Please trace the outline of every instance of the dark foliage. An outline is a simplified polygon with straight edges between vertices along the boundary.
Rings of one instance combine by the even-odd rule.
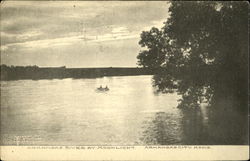
[[[196,1],[190,2],[172,1],[169,9],[170,15],[162,29],[153,28],[149,31],[142,32],[139,44],[145,49],[138,54],[138,64],[144,67],[147,67],[157,71],[154,77],[154,84],[160,92],[171,92],[176,91],[183,96],[178,107],[198,107],[203,102],[207,102],[211,105],[215,105],[222,100],[230,100],[239,111],[247,111],[248,95],[248,2],[198,2]]]

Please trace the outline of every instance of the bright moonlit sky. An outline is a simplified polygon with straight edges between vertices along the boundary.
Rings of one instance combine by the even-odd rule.
[[[43,67],[53,67],[57,66],[76,67],[133,67],[137,66],[137,61],[136,57],[141,49],[138,43],[140,39],[140,33],[144,30],[148,30],[152,27],[162,27],[168,16],[168,11],[169,3],[162,1],[153,2],[147,1],[129,1],[125,2],[119,1],[105,1],[83,2],[75,1],[59,2],[51,1],[35,2],[25,1],[21,2],[13,1],[6,1],[1,3],[1,64],[20,66],[36,65]]]

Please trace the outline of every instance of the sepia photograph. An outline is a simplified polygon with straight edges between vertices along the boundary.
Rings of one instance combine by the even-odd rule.
[[[122,147],[153,146],[243,146],[249,147],[249,126],[248,122],[249,106],[249,30],[249,3],[245,1],[71,1],[1,1],[1,10],[0,28],[1,36],[1,98],[1,147],[60,146],[118,146]]]

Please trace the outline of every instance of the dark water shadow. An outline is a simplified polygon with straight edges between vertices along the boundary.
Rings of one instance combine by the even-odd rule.
[[[208,131],[208,126],[207,115],[206,111],[202,111],[202,109],[200,108],[192,108],[190,109],[181,109],[182,117],[181,123],[182,131],[182,144],[189,145],[191,145],[208,144],[209,140]]]
[[[163,112],[157,112],[149,121],[145,122],[143,128],[144,130],[140,139],[143,144],[150,145],[179,145],[177,144],[186,145],[248,145],[248,133],[247,120],[238,113],[233,111],[222,110],[217,110],[214,112],[213,108],[205,107],[201,108],[187,109],[180,109],[180,112],[178,114],[174,114]]]
[[[212,109],[209,110],[208,115],[209,119],[208,126],[208,132],[210,140],[209,140],[208,144],[217,145],[248,145],[248,129],[249,131],[248,122],[248,117],[246,112],[246,114],[240,113],[237,111],[231,110],[232,108],[226,106],[222,108],[216,108],[216,110]]]

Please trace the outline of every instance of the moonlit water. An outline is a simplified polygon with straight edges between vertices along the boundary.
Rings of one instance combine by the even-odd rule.
[[[170,94],[156,94],[152,85],[152,76],[126,76],[122,77],[108,77],[93,79],[72,79],[34,80],[1,81],[1,123],[2,145],[151,145],[186,144],[185,140],[190,140],[190,136],[198,135],[195,129],[200,129],[206,122],[206,117],[204,116],[202,122],[197,121],[200,126],[194,126],[194,124],[190,124],[189,116],[183,114],[181,110],[176,107],[180,98],[176,93]],[[105,87],[107,84],[111,91],[105,92],[97,92],[95,89],[101,85]]]

